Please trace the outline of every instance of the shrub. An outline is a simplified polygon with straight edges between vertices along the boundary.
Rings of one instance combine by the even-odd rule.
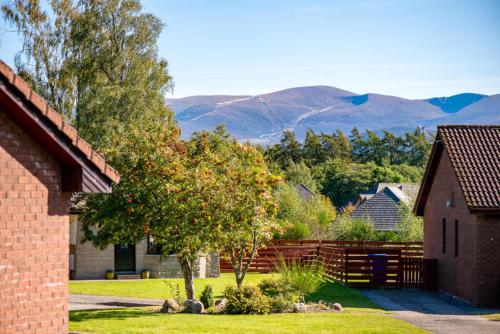
[[[279,208],[277,218],[283,228],[280,234],[274,236],[277,238],[293,240],[311,238],[328,238],[330,233],[330,227],[336,216],[336,211],[330,200],[326,197],[318,193],[308,199],[302,198],[293,184],[286,183],[281,185],[275,190],[274,195],[279,204]]]
[[[213,290],[211,285],[206,285],[200,296],[200,300],[203,304],[206,310],[207,309],[211,307],[215,305],[214,304]]]
[[[270,301],[268,297],[262,294],[258,288],[253,286],[241,286],[239,290],[236,286],[227,286],[224,291],[224,297],[227,301],[224,312],[228,314],[268,314],[270,311]]]
[[[333,225],[333,232],[335,240],[374,240],[376,234],[374,230],[373,222],[369,219],[358,219],[352,218],[347,214],[343,214]]]
[[[292,308],[294,303],[300,301],[301,297],[301,292],[296,291],[281,278],[267,278],[262,281],[258,286],[264,295],[270,298],[271,311],[276,312],[282,312],[288,309]]]
[[[279,313],[292,309],[294,304],[297,301],[293,299],[292,295],[279,295],[272,297],[270,300],[270,305],[272,312]]]
[[[186,299],[182,296],[179,284],[175,284],[175,285],[172,283],[167,281],[163,281],[166,283],[170,290],[170,292],[173,298],[177,303],[179,305],[183,305],[185,300]]]
[[[283,257],[279,257],[275,264],[276,269],[281,276],[283,282],[295,291],[299,292],[302,296],[310,294],[317,290],[323,281],[323,276],[324,272],[322,267],[317,264],[312,264],[302,263],[298,261],[286,261]]]
[[[400,206],[400,212],[401,222],[398,226],[396,231],[397,241],[423,241],[423,221],[421,217],[417,217],[413,214],[412,209],[414,203],[407,204],[401,203]]]
[[[285,285],[282,279],[274,278],[267,278],[263,280],[257,285],[263,294],[269,297],[273,297],[287,293],[290,289],[290,287]]]

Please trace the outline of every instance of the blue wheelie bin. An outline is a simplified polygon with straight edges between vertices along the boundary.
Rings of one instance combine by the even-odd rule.
[[[371,263],[372,269],[372,274],[371,283],[378,285],[385,285],[387,281],[387,274],[388,260],[386,254],[368,254]]]

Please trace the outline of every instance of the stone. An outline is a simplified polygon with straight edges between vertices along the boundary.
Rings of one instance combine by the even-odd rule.
[[[226,298],[222,298],[215,301],[215,312],[218,313],[222,313],[224,310],[227,304],[227,300]]]
[[[313,304],[295,303],[293,307],[293,312],[298,313],[312,313],[325,311],[327,309],[326,305],[322,304]]]
[[[335,303],[332,305],[332,309],[337,312],[342,312],[343,310],[343,308],[340,303]]]
[[[187,299],[184,303],[184,312],[189,313],[196,314],[200,314],[204,312],[204,307],[202,303],[200,301],[196,300]]]
[[[173,299],[169,298],[170,299],[166,299],[164,303],[160,312],[165,313],[175,313],[180,311],[180,307],[177,302]]]

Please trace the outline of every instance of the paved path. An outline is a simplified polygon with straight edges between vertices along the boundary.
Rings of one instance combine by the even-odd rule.
[[[500,313],[500,310],[477,308],[443,295],[436,293],[423,292],[419,290],[412,290],[408,289],[398,290],[393,289],[381,290],[362,290],[362,293],[374,302],[392,313],[394,317],[404,320],[425,329],[432,333],[473,334],[500,334],[500,321],[492,321],[476,314]]]
[[[102,309],[125,307],[152,306],[161,306],[165,300],[155,299],[133,298],[122,297],[88,295],[78,294],[70,294],[69,303],[69,307],[70,311],[77,310]]]

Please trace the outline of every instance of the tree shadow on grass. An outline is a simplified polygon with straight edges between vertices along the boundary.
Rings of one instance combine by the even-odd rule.
[[[370,301],[370,300],[357,290],[346,287],[338,283],[327,281],[325,281],[315,292],[307,296],[306,295],[306,300],[315,302],[322,301],[333,303],[340,303],[343,307],[360,308],[367,308],[379,310],[383,310],[379,306]]]
[[[71,311],[69,314],[69,320],[73,322],[80,322],[99,319],[116,320],[132,318],[145,317],[149,316],[154,317],[160,316],[161,314],[155,311],[150,308],[125,308],[121,309],[115,308],[114,309],[96,310],[85,310]]]

